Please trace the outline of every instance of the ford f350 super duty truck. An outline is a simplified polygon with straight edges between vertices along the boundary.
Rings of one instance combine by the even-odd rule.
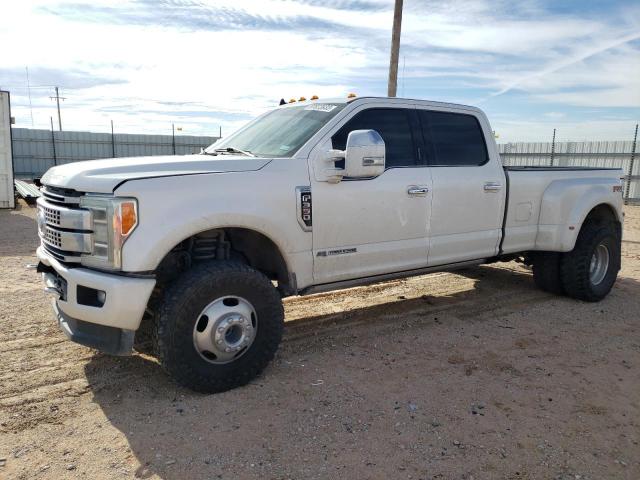
[[[292,103],[268,111],[235,133],[195,155],[108,159],[68,164],[52,168],[43,176],[37,216],[41,245],[37,251],[46,291],[54,295],[53,306],[60,326],[71,340],[115,355],[131,354],[137,332],[150,331],[160,364],[181,384],[201,392],[218,392],[242,385],[258,374],[274,356],[283,332],[283,297],[308,294],[478,264],[518,259],[532,266],[535,283],[544,290],[586,301],[599,301],[608,294],[620,269],[622,172],[616,169],[502,167],[489,122],[481,110],[467,106],[396,98],[361,98]]]

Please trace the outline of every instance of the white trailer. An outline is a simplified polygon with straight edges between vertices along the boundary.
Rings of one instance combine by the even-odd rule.
[[[0,91],[0,208],[15,208],[13,168],[13,162],[11,136],[11,127],[10,96],[8,91]]]

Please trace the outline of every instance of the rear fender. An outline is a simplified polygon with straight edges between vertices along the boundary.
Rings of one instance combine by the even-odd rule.
[[[620,186],[620,180],[613,178],[579,178],[553,181],[544,192],[541,205],[539,226],[535,244],[535,250],[568,252],[573,249],[582,224],[589,213],[597,206],[603,204],[609,206],[613,212],[618,222],[622,222],[622,197],[620,191],[614,191],[614,186]]]

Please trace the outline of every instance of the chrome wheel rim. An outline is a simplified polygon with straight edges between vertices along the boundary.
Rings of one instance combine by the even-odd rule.
[[[235,296],[225,296],[215,300],[205,307],[196,320],[193,331],[193,341],[194,347],[198,353],[205,361],[215,364],[224,364],[229,363],[239,358],[249,349],[255,338],[257,331],[257,316],[251,303],[243,298]]]
[[[594,251],[591,258],[589,272],[590,280],[593,285],[599,285],[604,279],[608,270],[610,257],[609,249],[603,244],[599,244]]]

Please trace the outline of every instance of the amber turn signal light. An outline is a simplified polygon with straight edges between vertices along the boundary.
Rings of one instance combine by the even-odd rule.
[[[129,234],[137,224],[137,216],[136,207],[134,202],[125,202],[121,204],[121,233],[124,237]]]

